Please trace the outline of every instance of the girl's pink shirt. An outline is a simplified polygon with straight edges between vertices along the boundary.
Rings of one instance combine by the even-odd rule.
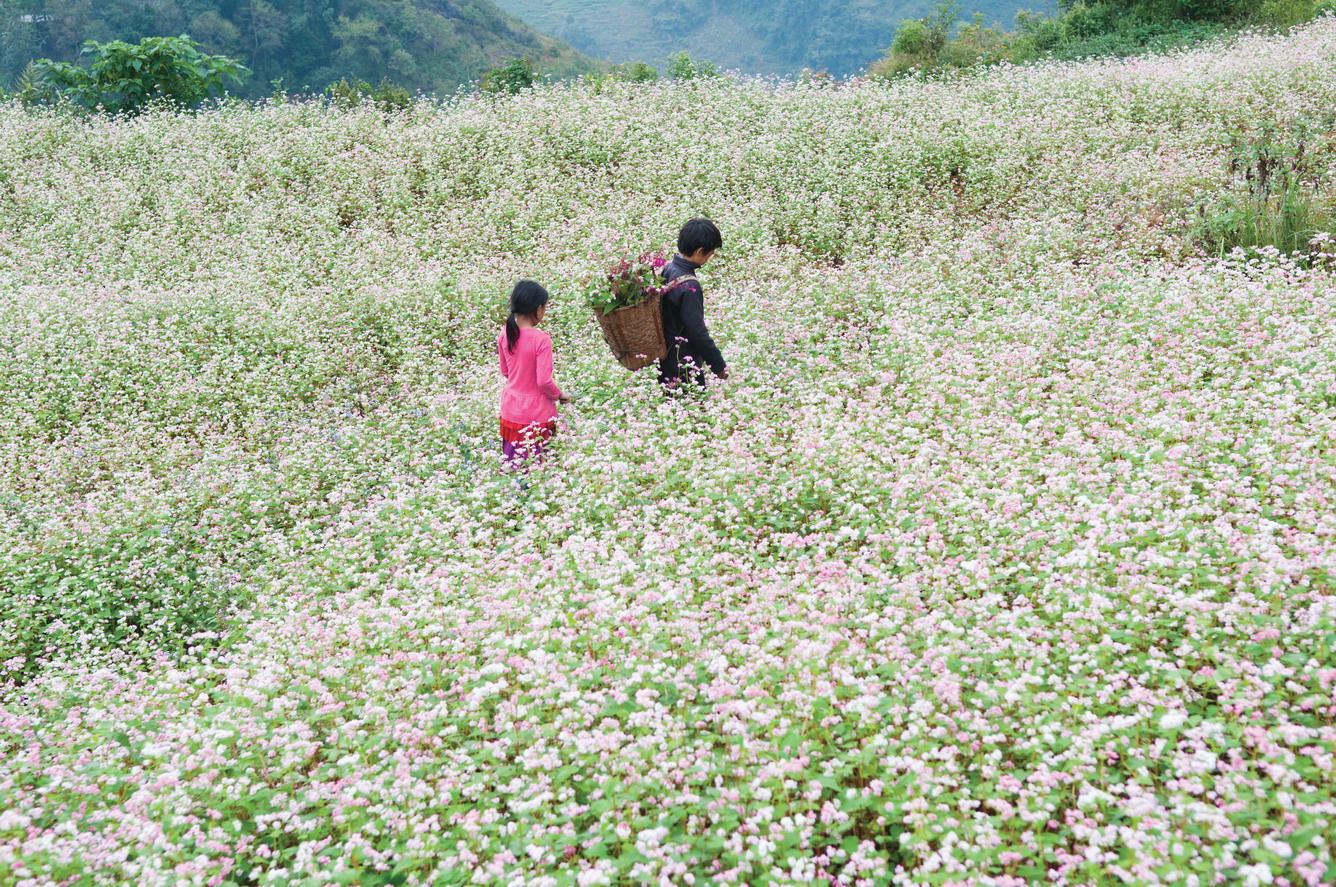
[[[547,423],[557,417],[556,401],[563,396],[563,391],[553,382],[553,358],[551,340],[547,333],[535,328],[521,328],[514,352],[509,351],[504,328],[498,338],[498,348],[500,371],[507,381],[501,397],[501,418],[518,424]]]

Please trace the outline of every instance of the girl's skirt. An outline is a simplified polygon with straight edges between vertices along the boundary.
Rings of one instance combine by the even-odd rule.
[[[544,447],[557,431],[556,419],[546,423],[536,423],[520,424],[500,418],[500,433],[504,458],[506,467],[517,467],[531,459],[541,461]]]

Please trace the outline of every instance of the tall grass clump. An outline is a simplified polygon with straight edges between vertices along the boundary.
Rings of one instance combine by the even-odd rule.
[[[1332,199],[1332,165],[1336,158],[1336,118],[1329,116],[1315,124],[1300,122],[1287,127],[1268,126],[1247,137],[1233,137],[1229,167],[1234,189],[1200,209],[1200,237],[1208,253],[1224,256],[1238,249],[1251,256],[1269,248],[1284,254],[1308,254],[1316,239],[1336,233],[1336,204]]]

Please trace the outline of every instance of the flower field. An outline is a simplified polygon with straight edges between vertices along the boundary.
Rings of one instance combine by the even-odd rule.
[[[1203,215],[1248,184],[1238,151],[1292,133],[1329,170],[1336,155],[1336,19],[1284,36],[1255,36],[1173,57],[997,70],[957,82],[776,83],[742,80],[542,87],[509,100],[467,96],[394,114],[298,102],[106,121],[0,106],[0,884],[489,884],[1142,884],[1315,886],[1336,883],[1336,270],[1329,258],[1209,258],[1198,237]],[[630,375],[611,359],[581,295],[610,259],[663,247],[693,214],[718,220],[726,247],[699,276],[732,378],[688,399],[663,399],[649,370]],[[548,285],[558,382],[579,394],[550,458],[520,485],[499,470],[495,343],[510,286],[524,276]]]

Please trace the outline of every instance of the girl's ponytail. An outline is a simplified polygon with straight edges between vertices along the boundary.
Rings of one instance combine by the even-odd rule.
[[[508,351],[513,354],[520,335],[520,329],[516,321],[516,316],[514,311],[512,310],[507,318],[505,326]]]
[[[535,316],[539,308],[543,307],[549,301],[549,294],[543,286],[531,280],[520,280],[513,289],[510,298],[510,314],[506,322],[506,334],[508,351],[513,354],[520,335],[520,328],[516,320],[516,316]]]

